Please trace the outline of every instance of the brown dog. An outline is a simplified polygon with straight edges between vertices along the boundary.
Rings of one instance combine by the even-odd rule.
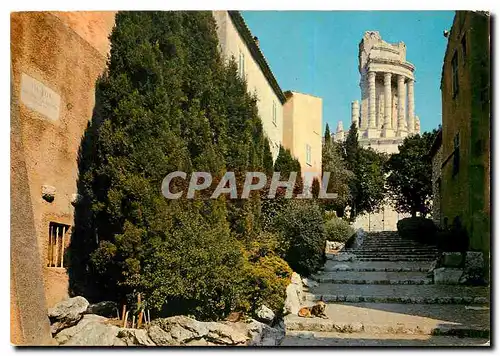
[[[317,302],[314,306],[310,307],[304,307],[299,310],[298,314],[299,315],[297,316],[310,318],[317,317],[328,319],[328,317],[325,312],[326,306],[321,297],[321,300]]]

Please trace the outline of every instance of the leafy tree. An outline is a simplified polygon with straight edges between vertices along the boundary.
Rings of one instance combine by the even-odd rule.
[[[352,123],[346,139],[343,145],[343,153],[347,168],[353,173],[354,177],[349,182],[350,201],[349,205],[351,209],[350,220],[354,221],[357,216],[364,213],[369,213],[377,211],[386,196],[384,163],[387,159],[385,154],[377,152],[370,148],[364,148],[359,145],[357,127]]]
[[[399,213],[409,213],[414,217],[419,213],[424,217],[431,211],[432,185],[432,164],[431,159],[428,154],[437,133],[437,129],[431,132],[425,132],[421,135],[413,135],[405,138],[403,142],[399,147],[399,153],[392,154],[386,165],[389,175],[387,179],[387,184],[396,209]]]
[[[326,126],[324,136],[324,140],[323,144],[326,144],[332,142],[331,132],[330,131],[328,123],[326,123]]]
[[[294,157],[292,155],[289,149],[287,149],[280,145],[279,152],[276,160],[274,166],[274,172],[281,172],[281,178],[287,178],[291,172],[297,172],[298,177],[301,172],[301,167],[299,161]]]
[[[328,183],[327,192],[337,194],[337,198],[330,200],[322,200],[323,207],[328,210],[334,210],[342,217],[346,206],[350,200],[349,184],[353,177],[353,173],[348,169],[344,158],[342,154],[342,145],[339,143],[326,138],[330,136],[328,125],[325,131],[325,140],[322,147],[322,173],[330,172],[329,182]]]

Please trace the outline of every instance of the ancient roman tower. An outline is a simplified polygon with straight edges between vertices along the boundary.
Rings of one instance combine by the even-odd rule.
[[[351,120],[358,128],[359,142],[361,146],[370,147],[378,151],[391,154],[398,152],[398,147],[407,136],[420,133],[420,120],[415,114],[415,104],[414,95],[415,85],[414,66],[406,60],[406,46],[402,41],[394,45],[383,40],[378,31],[366,31],[359,45],[359,64],[361,97],[360,101],[356,100],[351,103]],[[388,204],[378,213],[368,214],[358,217],[354,225],[357,228],[362,228],[368,231],[396,230],[397,221],[403,217]],[[335,141],[343,141],[347,137],[348,125],[345,132],[340,121],[333,136]]]
[[[407,135],[420,133],[420,125],[419,118],[415,114],[414,85],[415,81],[414,74],[415,67],[411,63],[406,61],[406,45],[402,42],[395,44],[385,42],[377,31],[366,31],[359,45],[359,64],[361,97],[360,101],[356,100],[351,103],[351,121],[358,126],[360,145],[369,146],[377,150],[389,153],[397,152],[397,147]],[[335,135],[335,140],[340,141],[347,135],[340,124]]]

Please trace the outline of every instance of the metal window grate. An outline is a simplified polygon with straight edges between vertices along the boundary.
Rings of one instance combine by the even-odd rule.
[[[68,232],[71,226],[53,222],[49,222],[49,236],[47,256],[47,267],[65,267],[64,256],[65,248],[67,240]]]

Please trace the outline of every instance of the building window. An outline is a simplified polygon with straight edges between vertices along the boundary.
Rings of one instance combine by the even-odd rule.
[[[275,126],[277,126],[277,108],[276,103],[277,102],[273,101],[272,116],[272,121]]]
[[[452,175],[455,176],[459,171],[460,152],[459,149],[459,133],[457,133],[454,138],[454,143],[453,162],[453,168]]]
[[[458,73],[458,60],[457,51],[453,56],[451,64],[452,66],[452,95],[454,99],[457,95],[459,90]]]
[[[306,164],[311,165],[311,146],[308,144],[306,144]]]
[[[239,67],[238,65],[239,72],[239,76],[242,78],[244,78],[245,74],[245,58],[243,53],[240,49],[239,56]]]
[[[467,54],[466,33],[462,36],[461,43],[462,51],[463,65],[465,65]]]
[[[48,245],[47,266],[50,267],[65,267],[64,254],[67,240],[68,232],[70,226],[53,222],[50,222],[49,227],[49,238]]]

